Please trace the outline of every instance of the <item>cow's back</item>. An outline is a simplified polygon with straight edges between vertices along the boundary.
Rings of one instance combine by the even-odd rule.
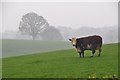
[[[91,36],[80,38],[77,40],[78,45],[82,46],[80,45],[82,44],[87,50],[88,45],[90,48],[98,49],[101,48],[102,44],[102,37],[101,37],[97,35],[93,35],[95,36]]]
[[[92,45],[92,48],[94,48],[94,49],[100,49],[102,45],[102,37],[99,36],[98,35],[90,36],[88,37],[89,38],[88,41],[91,42],[89,43],[90,44]],[[87,39],[86,40],[87,40]]]
[[[102,44],[102,37],[95,35],[94,36],[90,36],[87,38],[91,39],[89,41],[94,44]]]

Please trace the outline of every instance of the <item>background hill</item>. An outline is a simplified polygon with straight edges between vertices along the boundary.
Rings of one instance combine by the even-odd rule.
[[[72,46],[70,42],[64,41],[50,41],[36,40],[14,40],[6,39],[4,40],[3,38],[2,43],[2,48],[1,50],[3,51],[0,51],[2,53],[2,57],[4,57],[17,56],[24,55],[37,53],[46,52],[60,50],[68,49],[72,48]]]

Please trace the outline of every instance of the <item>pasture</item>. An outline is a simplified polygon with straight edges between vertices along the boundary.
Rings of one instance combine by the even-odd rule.
[[[70,49],[72,48],[71,43],[67,41],[48,41],[34,40],[15,40],[7,39],[3,39],[2,42],[2,51],[0,51],[3,55],[1,56],[4,57],[8,57],[15,56],[26,55],[30,54],[39,53],[53,51],[57,50]]]
[[[50,52],[44,52],[44,54],[39,53],[27,55],[17,56],[15,56],[7,58],[3,58],[2,61],[2,68],[3,66],[2,73],[2,77],[5,78],[89,78],[93,77],[98,78],[110,78],[114,75],[116,77],[118,77],[118,46],[117,42],[116,44],[109,44],[103,45],[102,50],[101,56],[100,57],[96,56],[99,54],[96,52],[94,57],[90,59],[91,51],[85,51],[85,58],[79,58],[79,56],[75,51],[74,49],[70,49],[54,51]]]

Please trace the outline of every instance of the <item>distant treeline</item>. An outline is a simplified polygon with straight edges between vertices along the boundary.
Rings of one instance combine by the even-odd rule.
[[[111,26],[98,28],[88,27],[85,26],[75,29],[68,27],[62,26],[58,26],[57,28],[53,26],[52,26],[48,29],[46,29],[48,30],[42,33],[38,36],[37,35],[37,40],[60,40],[58,41],[62,40],[65,41],[63,40],[67,41],[69,38],[74,37],[80,37],[92,35],[99,35],[103,37],[103,42],[105,43],[109,43],[118,42],[118,26]],[[18,31],[4,31],[6,32],[2,33],[2,38],[5,39],[29,39],[27,40],[32,39],[32,37],[27,35],[23,35]]]
[[[64,39],[64,40],[68,40],[68,38],[73,37],[80,37],[92,35],[99,35],[103,37],[103,42],[106,43],[111,43],[118,42],[118,26],[110,26],[98,28],[96,28],[84,26],[77,29],[73,29],[68,27],[61,27],[63,26],[59,27],[58,28],[62,35]]]

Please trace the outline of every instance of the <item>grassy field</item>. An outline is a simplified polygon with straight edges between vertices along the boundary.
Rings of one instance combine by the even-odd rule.
[[[3,63],[2,68],[3,66],[2,73],[3,73],[2,76],[4,78],[87,78],[91,77],[102,78],[106,78],[114,76],[118,77],[118,44],[107,44],[102,47],[102,53],[100,57],[96,56],[98,55],[97,51],[93,58],[90,58],[91,52],[92,51],[85,51],[85,58],[79,58],[79,56],[75,51],[74,49],[63,50],[59,51],[47,52],[43,54],[37,53],[39,54],[34,54],[21,56],[5,58],[3,58],[2,63]]]
[[[58,50],[68,49],[72,48],[71,43],[67,41],[48,41],[34,40],[17,40],[3,39],[2,42],[2,52],[0,49],[0,53],[3,53],[2,57],[7,57],[16,56],[25,55],[37,53],[46,52]]]
[[[0,80],[2,77],[2,58],[0,58]]]

